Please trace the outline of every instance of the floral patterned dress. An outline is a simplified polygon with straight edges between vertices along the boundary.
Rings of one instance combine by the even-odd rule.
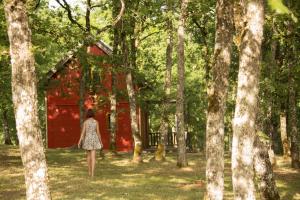
[[[85,136],[83,141],[83,145],[82,148],[86,150],[90,150],[101,149],[103,146],[100,138],[100,141],[97,135],[97,121],[93,119],[88,119],[85,123]]]

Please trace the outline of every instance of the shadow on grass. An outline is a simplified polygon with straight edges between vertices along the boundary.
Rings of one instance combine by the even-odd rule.
[[[80,150],[57,149],[55,150],[51,149],[46,151],[47,160],[49,173],[50,187],[53,199],[63,200],[64,199],[92,199],[117,200],[121,199],[136,200],[148,199],[159,200],[183,200],[202,199],[205,191],[205,155],[201,153],[188,154],[189,166],[182,169],[176,168],[176,154],[169,154],[166,161],[161,163],[157,162],[151,162],[152,154],[144,154],[144,160],[145,162],[139,165],[130,162],[131,154],[121,154],[116,156],[106,153],[104,159],[98,155],[95,178],[91,178],[87,176],[87,168],[85,158],[85,152]],[[14,147],[0,146],[0,199],[25,199],[25,189],[22,165],[18,149]],[[299,171],[292,170],[286,166],[286,161],[281,161],[279,157],[279,166],[275,171],[278,185],[282,199],[299,199],[300,178]],[[226,155],[225,170],[225,194],[224,199],[233,199],[231,177],[231,169],[229,155]]]

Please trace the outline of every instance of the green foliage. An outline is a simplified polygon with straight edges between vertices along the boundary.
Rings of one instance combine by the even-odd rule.
[[[11,83],[11,69],[9,51],[9,43],[7,34],[6,29],[6,21],[4,13],[4,10],[2,2],[0,2],[0,120],[2,121],[3,113],[5,110],[8,114],[8,125],[10,130],[11,138],[14,143],[17,143],[17,139],[15,126],[15,122],[12,102]],[[0,125],[0,142],[2,145],[3,141],[3,130],[2,123]]]
[[[286,14],[290,13],[290,10],[283,4],[282,0],[268,0],[268,3],[270,7],[278,13],[281,14]]]
[[[177,36],[176,31],[179,13],[179,6],[178,1],[170,0],[166,1],[162,0],[138,1],[126,1],[126,9],[122,18],[123,22],[119,29],[130,36],[127,40],[135,38],[138,42],[137,47],[137,67],[133,69],[134,81],[139,87],[138,100],[140,104],[151,113],[151,131],[157,132],[160,123],[161,111],[161,102],[164,95],[164,81],[166,60],[165,56],[166,52],[167,31],[166,20],[171,18],[174,28],[174,40],[173,63],[171,99],[175,100],[177,84]],[[77,48],[79,43],[87,45],[101,39],[112,46],[113,32],[112,28],[100,33],[96,31],[111,24],[115,17],[119,12],[120,1],[92,1],[96,6],[91,11],[91,33],[95,38],[89,38],[83,30],[69,20],[65,9],[61,7],[50,8],[47,0],[41,2],[35,10],[31,4],[29,12],[37,75],[39,82],[39,105],[42,127],[45,127],[44,83],[48,71],[54,67],[69,51]],[[289,66],[293,66],[292,72],[295,76],[296,82],[296,91],[300,90],[300,63],[299,59],[300,47],[300,41],[299,37],[300,27],[298,22],[300,6],[299,1],[291,0],[268,0],[269,8],[266,13],[264,40],[262,51],[262,60],[260,86],[260,104],[263,115],[261,121],[267,122],[267,111],[269,104],[268,97],[272,97],[273,111],[272,122],[277,128],[278,120],[278,114],[282,106],[286,106],[288,95],[288,88]],[[186,130],[192,133],[195,148],[203,148],[205,141],[206,105],[207,107],[206,91],[214,45],[215,23],[215,7],[216,1],[207,1],[202,0],[189,2],[186,30],[185,57],[186,79],[185,77]],[[77,50],[75,55],[80,58],[87,68],[88,76],[86,88],[93,93],[104,88],[96,84],[104,79],[99,75],[103,72],[97,67],[101,62],[110,63],[116,60],[118,64],[122,64],[122,54],[114,58],[89,56],[82,50]],[[11,88],[10,82],[9,46],[2,0],[0,6],[0,88]],[[225,119],[225,134],[230,137],[231,131],[231,124],[234,112],[237,74],[238,70],[238,50],[234,48],[229,77],[229,89]],[[4,90],[0,89],[0,112],[4,109],[8,109],[11,116],[10,123],[14,126],[11,89]],[[71,11],[74,18],[80,25],[85,26],[85,1],[82,0],[71,6]],[[276,41],[278,48],[275,54],[276,62],[272,63],[271,43]],[[128,96],[123,91],[117,91],[120,99]],[[115,72],[124,72],[123,67],[114,67]],[[172,5],[171,12],[167,12],[167,1]],[[175,103],[170,108],[174,117],[175,111]],[[175,120],[171,117],[170,126],[174,128]],[[133,20],[135,23],[134,30],[131,24]],[[102,98],[101,102],[105,102],[109,99]],[[112,9],[116,9],[113,15]]]

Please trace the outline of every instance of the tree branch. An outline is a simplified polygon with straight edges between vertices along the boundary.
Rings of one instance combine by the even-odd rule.
[[[125,5],[124,0],[120,0],[121,6],[120,12],[119,13],[115,20],[114,20],[112,25],[114,26],[114,25],[118,23],[119,19],[120,20],[124,13],[125,9]]]
[[[112,23],[113,24],[110,24],[100,29],[97,29],[96,35],[100,34],[100,33],[105,31],[110,28],[114,27],[120,20],[124,13],[125,9],[125,4],[124,0],[120,0],[121,6],[121,8],[119,13]]]
[[[90,34],[90,28],[92,28],[96,30],[96,35],[100,34],[100,33],[105,31],[114,26],[119,22],[123,15],[125,10],[125,4],[124,0],[120,0],[121,6],[120,12],[119,13],[112,23],[100,29],[95,26],[90,25],[89,19],[87,19],[87,17],[89,18],[91,8],[99,7],[102,5],[98,5],[92,6],[91,7],[90,0],[87,0],[87,4],[86,19],[86,28],[76,21],[73,17],[70,5],[65,1],[67,0],[62,0],[63,2],[63,3],[59,0],[55,0],[59,5],[67,11],[68,17],[71,22],[71,23],[76,25],[82,30],[85,32],[89,32]]]
[[[153,32],[141,38],[140,41],[142,41],[151,36],[155,34],[160,33],[160,31],[155,31],[157,32]]]
[[[87,0],[86,3],[87,3],[86,12],[86,17],[85,15],[86,23],[86,32],[90,33],[91,24],[90,23],[90,19],[91,5],[91,0]]]
[[[76,25],[82,30],[85,32],[87,31],[83,26],[76,21],[73,17],[71,9],[69,5],[66,1],[67,0],[62,0],[64,2],[62,3],[61,4],[60,0],[56,0],[57,3],[63,8],[67,11],[68,17],[71,22],[72,23]]]

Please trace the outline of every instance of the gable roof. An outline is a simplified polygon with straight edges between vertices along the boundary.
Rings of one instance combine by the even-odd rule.
[[[56,73],[61,70],[66,66],[65,64],[71,59],[75,57],[75,53],[81,48],[83,47],[83,44],[81,43],[75,48],[69,51],[54,67],[47,72],[46,77],[47,83],[51,77]],[[106,44],[106,43],[101,40],[100,40],[94,44],[106,54],[109,56],[111,56],[113,51],[111,47]]]
[[[108,55],[111,56],[113,52],[112,48],[105,43],[101,40],[99,40],[95,45],[102,50]]]

